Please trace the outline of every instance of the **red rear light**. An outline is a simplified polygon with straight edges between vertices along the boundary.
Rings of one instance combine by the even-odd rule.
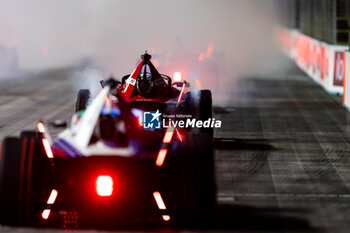
[[[49,159],[52,159],[54,157],[53,154],[51,147],[47,139],[45,138],[43,138],[42,141],[46,154]]]
[[[42,138],[42,143],[44,147],[45,152],[48,158],[51,159],[54,157],[53,154],[49,141],[45,138]],[[37,128],[39,132],[44,134],[45,132],[45,128],[44,124],[40,121],[38,122],[37,123]]]
[[[54,203],[56,199],[58,194],[57,190],[53,189],[51,192],[51,193],[47,202],[47,204],[54,204]]]
[[[40,133],[45,133],[45,129],[44,125],[40,120],[37,124],[37,128]]]
[[[156,191],[154,192],[153,193],[153,194],[155,201],[157,205],[160,210],[165,210],[167,209],[162,197],[160,193],[161,192]],[[168,221],[170,220],[170,215],[166,214],[162,215],[163,220],[167,222]]]
[[[170,216],[168,215],[162,215],[163,220],[165,221],[169,221],[170,220]]]
[[[154,193],[153,191],[153,195],[157,205],[159,209],[164,210],[166,209],[166,207],[160,193],[158,191],[155,191]]]
[[[163,143],[170,143],[172,139],[174,132],[174,128],[168,128],[165,134],[163,139]]]
[[[49,218],[51,211],[51,209],[49,209],[54,204],[58,194],[57,190],[53,189],[52,190],[50,194],[49,199],[48,198],[47,204],[49,208],[47,209],[44,209],[41,216],[42,216],[43,219],[46,220]]]
[[[169,149],[160,149],[155,163],[157,165],[155,166],[161,167],[163,164],[165,160],[168,150]]]
[[[51,210],[49,209],[45,209],[42,213],[42,218],[45,220],[47,220],[49,217]]]
[[[101,196],[111,196],[113,192],[113,181],[111,177],[109,176],[99,176],[96,181],[96,190],[98,195]]]

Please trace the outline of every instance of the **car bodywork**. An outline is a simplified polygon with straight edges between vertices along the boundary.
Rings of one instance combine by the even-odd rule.
[[[117,88],[112,91],[113,95],[121,97],[125,101],[129,103],[132,107],[140,109],[144,111],[159,111],[164,115],[177,117],[175,116],[185,116],[188,118],[196,119],[204,121],[212,118],[212,102],[210,90],[203,90],[193,89],[188,81],[184,80],[172,80],[169,76],[159,73],[152,63],[151,60],[152,57],[147,52],[141,56],[141,61],[132,73],[124,76],[118,84]],[[90,95],[89,90],[80,90],[78,94],[76,105],[76,111],[84,110],[88,106]],[[197,129],[192,127],[192,128],[186,130],[208,133],[213,138],[213,128],[203,129]],[[106,81],[101,80],[102,87]]]
[[[36,224],[59,223],[65,230],[80,226],[134,226],[140,224],[170,224],[192,224],[207,218],[212,211],[215,201],[215,186],[211,137],[193,132],[183,132],[183,138],[176,137],[174,128],[151,130],[145,130],[139,124],[140,111],[114,91],[117,87],[117,83],[110,79],[99,94],[85,110],[74,115],[71,126],[52,139],[42,122],[38,122],[38,132],[23,132],[19,138],[5,138],[2,148],[2,156],[0,171],[0,222],[7,224]]]

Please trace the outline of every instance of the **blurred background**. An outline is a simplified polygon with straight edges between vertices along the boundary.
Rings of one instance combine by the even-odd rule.
[[[78,66],[82,65],[96,68],[105,76],[112,74],[118,78],[133,71],[142,53],[146,50],[153,55],[153,61],[162,73],[171,75],[176,71],[181,72],[186,79],[199,79],[203,87],[215,87],[214,90],[220,90],[232,84],[236,77],[261,73],[268,73],[283,69],[279,56],[278,46],[274,32],[279,21],[278,4],[271,0],[239,0],[229,1],[191,0],[165,1],[161,0],[139,1],[103,0],[99,1],[89,0],[68,1],[36,0],[32,1],[20,0],[0,0],[0,70],[5,73],[20,71],[36,71],[64,67]]]
[[[281,24],[289,28],[294,28],[299,30],[303,33],[319,40],[327,42],[331,44],[348,45],[349,41],[349,37],[350,7],[350,1],[346,0],[283,0],[279,2]]]
[[[95,83],[101,76],[106,77],[113,74],[117,79],[132,72],[140,58],[140,54],[146,50],[153,55],[153,61],[160,71],[171,76],[175,72],[181,72],[184,78],[193,82],[198,79],[200,87],[212,89],[217,99],[229,101],[231,89],[236,88],[235,81],[238,77],[279,75],[290,67],[290,63],[281,57],[280,48],[275,31],[281,27],[292,28],[319,40],[334,44],[348,44],[349,0],[234,0],[230,1],[192,0],[165,1],[161,0],[140,1],[102,0],[98,1],[90,0],[62,1],[46,0],[0,0],[0,77],[6,78],[21,71],[21,77],[29,77],[23,73],[40,71],[65,67],[87,67],[73,75],[77,81],[72,86],[91,86],[91,81]]]

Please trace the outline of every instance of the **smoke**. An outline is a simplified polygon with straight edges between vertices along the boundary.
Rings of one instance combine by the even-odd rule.
[[[175,1],[153,0],[146,1],[130,0],[126,1],[118,0],[48,0],[0,0],[0,43],[3,47],[14,48],[18,51],[18,70],[40,70],[79,64],[83,60],[88,60],[106,76],[112,72],[116,78],[133,71],[141,53],[148,50],[153,56],[161,73],[167,73],[171,76],[174,71],[181,71],[184,77],[206,88],[210,88],[219,93],[227,87],[236,85],[234,81],[237,77],[253,75],[262,75],[283,70],[283,65],[279,61],[277,44],[275,40],[275,29],[278,23],[276,8],[273,0],[179,0]]]
[[[103,80],[104,78],[103,74],[98,70],[90,67],[85,67],[76,71],[71,74],[72,88],[77,92],[81,89],[89,89],[90,91],[91,96],[94,98],[98,93],[101,89],[100,80]]]

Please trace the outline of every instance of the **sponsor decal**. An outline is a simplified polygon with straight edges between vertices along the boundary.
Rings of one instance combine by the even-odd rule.
[[[344,67],[345,66],[344,61],[344,53],[342,52],[335,52],[334,72],[333,82],[335,86],[341,86],[343,85]]]
[[[129,83],[134,86],[136,84],[136,80],[133,78],[129,77],[126,81],[128,83]]]

